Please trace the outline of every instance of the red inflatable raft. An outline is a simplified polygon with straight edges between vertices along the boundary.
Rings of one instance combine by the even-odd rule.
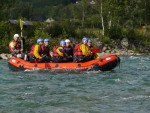
[[[52,70],[66,70],[64,71],[69,70],[95,70],[108,71],[114,69],[120,62],[120,58],[117,56],[112,54],[108,54],[108,55],[103,56],[97,59],[82,63],[72,63],[74,62],[68,63],[31,63],[27,61],[25,61],[19,58],[12,58],[8,60],[8,64],[10,69],[14,71],[22,71],[27,69],[30,70],[36,70],[34,69],[41,70],[49,69]]]

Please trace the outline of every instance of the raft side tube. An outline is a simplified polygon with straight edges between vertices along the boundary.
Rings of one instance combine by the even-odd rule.
[[[114,69],[120,62],[120,58],[118,56],[110,54],[103,56],[100,58],[89,61],[88,62],[78,63],[70,62],[72,63],[31,63],[23,60],[19,58],[12,58],[8,60],[8,65],[11,70],[16,71],[22,71],[27,69],[30,70],[48,70],[46,69],[53,70],[80,70],[78,71],[87,70],[95,70],[108,71]]]

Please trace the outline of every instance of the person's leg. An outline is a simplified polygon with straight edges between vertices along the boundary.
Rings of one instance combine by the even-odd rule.
[[[84,56],[75,56],[74,58],[74,62],[84,62]]]
[[[93,60],[94,59],[92,55],[88,56],[85,56],[84,59],[85,63],[87,61]]]
[[[44,58],[42,58],[38,60],[38,63],[44,63],[45,62]]]
[[[28,60],[32,63],[34,63],[36,59],[34,56],[29,55],[29,59]]]
[[[67,57],[66,60],[66,62],[73,62],[73,58],[71,57]]]
[[[73,62],[77,62],[77,56],[74,56],[73,58]]]
[[[56,63],[62,62],[62,59],[59,57],[54,57],[53,56],[52,61]]]
[[[45,57],[45,62],[50,62],[51,60],[51,58],[49,57]]]
[[[12,57],[17,57],[17,54],[14,52],[10,53],[12,54]]]
[[[62,62],[68,62],[68,58],[67,57],[63,57],[62,60]]]
[[[78,59],[79,62],[84,62],[85,60],[85,56],[79,56]]]

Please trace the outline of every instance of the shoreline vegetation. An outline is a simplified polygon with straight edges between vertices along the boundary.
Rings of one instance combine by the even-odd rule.
[[[8,2],[5,0],[1,1],[0,14],[0,54],[4,53],[8,53],[8,46],[9,42],[13,39],[13,34],[22,34],[25,39],[24,50],[25,53],[29,52],[31,47],[36,41],[39,37],[44,38],[50,39],[50,49],[55,46],[58,45],[60,40],[69,39],[74,43],[81,43],[81,39],[85,36],[92,40],[94,47],[98,47],[101,51],[100,55],[104,54],[111,53],[118,55],[133,55],[150,54],[150,1],[137,0],[139,1],[131,0],[126,0],[122,1],[118,0],[114,1],[115,0],[43,0],[29,0],[13,0],[13,2]],[[10,56],[6,54],[5,56]]]

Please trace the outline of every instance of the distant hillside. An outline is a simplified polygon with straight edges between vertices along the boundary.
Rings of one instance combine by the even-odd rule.
[[[51,10],[55,10],[59,9],[60,6],[63,6],[64,7],[68,5],[69,4],[74,3],[77,1],[75,0],[0,0],[0,20],[7,20],[11,18],[12,19],[16,19],[22,17],[29,19],[32,19],[32,17],[38,17],[45,18],[49,17],[49,12],[50,14]]]
[[[20,1],[25,2],[29,2],[34,5],[38,5],[42,7],[44,5],[55,5],[62,4],[66,5],[70,3],[74,3],[77,1],[75,0],[17,0]]]
[[[52,8],[55,6],[56,10],[57,9],[56,7],[62,6],[66,7],[65,6],[69,4],[74,3],[77,1],[75,0],[18,0],[18,2],[20,2],[22,4],[21,2],[24,2],[26,4],[30,4],[30,5],[32,8],[33,13],[32,11],[32,17],[30,18],[34,17],[32,18],[38,18],[36,19],[40,18],[44,18],[44,19],[48,18],[49,14],[48,16],[49,12],[51,12]]]

